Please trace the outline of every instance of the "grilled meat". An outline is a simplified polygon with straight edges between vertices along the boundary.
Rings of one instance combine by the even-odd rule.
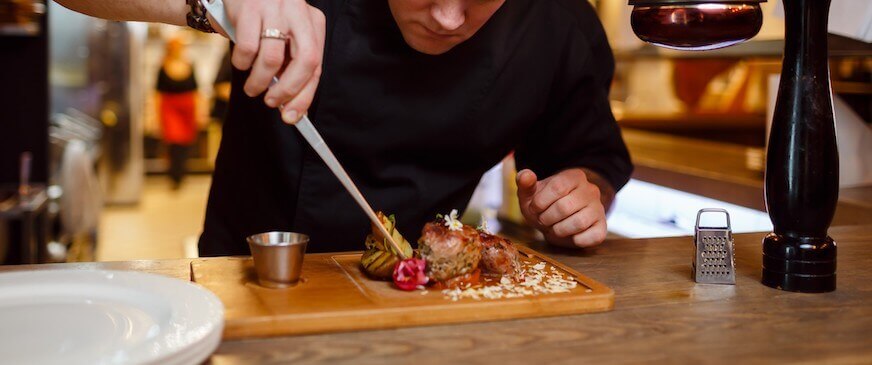
[[[441,219],[436,221],[425,224],[419,243],[419,254],[427,263],[427,275],[433,280],[440,282],[475,271],[478,267],[482,257],[482,248],[479,242],[479,232],[465,224],[460,230],[450,230]]]
[[[479,232],[479,241],[482,248],[482,252],[481,265],[484,271],[491,273],[502,275],[514,275],[519,271],[521,266],[519,256],[519,252],[509,240],[484,232]]]

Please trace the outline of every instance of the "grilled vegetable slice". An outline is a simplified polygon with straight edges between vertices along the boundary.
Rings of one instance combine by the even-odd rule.
[[[390,245],[377,227],[373,225],[372,231],[366,238],[366,250],[361,258],[361,267],[365,273],[374,278],[384,280],[391,280],[394,267],[400,260],[399,255]],[[413,251],[409,242],[405,240],[396,228],[396,220],[394,216],[385,216],[381,211],[376,214],[386,229],[401,248],[405,257],[413,257]]]

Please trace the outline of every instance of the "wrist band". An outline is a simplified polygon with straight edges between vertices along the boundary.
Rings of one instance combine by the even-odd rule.
[[[186,15],[187,26],[199,31],[209,33],[215,33],[214,29],[209,22],[204,4],[199,0],[186,0],[187,5],[190,7],[190,11]]]

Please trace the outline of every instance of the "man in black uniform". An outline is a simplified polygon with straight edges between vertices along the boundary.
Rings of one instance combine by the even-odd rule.
[[[310,251],[360,250],[370,223],[354,201],[292,125],[305,110],[374,208],[397,215],[399,229],[413,241],[423,225],[437,214],[465,207],[481,175],[513,150],[520,169],[518,197],[526,220],[544,233],[548,241],[559,245],[587,247],[602,242],[606,233],[605,212],[616,192],[628,179],[633,167],[609,107],[608,91],[613,71],[613,59],[601,25],[590,5],[584,0],[317,0],[304,4],[312,19],[277,22],[273,12],[299,18],[302,12],[262,10],[264,2],[226,3],[240,41],[235,50],[232,94],[200,244],[200,255],[247,254],[246,235],[280,229],[310,234]],[[275,27],[290,35],[290,64],[282,71],[273,52],[286,44],[256,32]],[[323,31],[312,36],[294,27],[304,23]],[[316,52],[318,63],[306,51],[310,44],[324,44]],[[269,79],[278,72],[282,81],[270,88]],[[283,115],[274,108],[284,104]]]

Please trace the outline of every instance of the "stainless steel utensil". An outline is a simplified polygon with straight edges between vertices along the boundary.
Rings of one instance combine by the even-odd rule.
[[[379,230],[396,253],[402,259],[408,258],[400,247],[378,218],[371,206],[363,196],[322,138],[306,114],[295,125],[306,140],[335,175],[372,222]],[[207,11],[223,30],[230,40],[235,42],[235,30],[233,26],[227,19],[222,0],[207,0],[202,3]],[[278,83],[278,78],[274,76],[272,80],[272,84]]]
[[[305,252],[309,239],[307,235],[289,232],[267,232],[247,237],[259,283],[262,286],[270,288],[286,288],[296,285],[300,279]]]
[[[729,215],[725,209],[707,208],[699,210],[696,221],[694,238],[695,252],[693,263],[693,278],[697,283],[712,284],[735,284],[734,245],[731,230]],[[703,213],[713,213],[711,212],[723,213],[726,218],[726,227],[700,227],[700,219]]]
[[[353,182],[342,166],[331,151],[306,115],[304,115],[300,121],[295,125],[304,137],[342,184],[378,229],[401,259],[406,258],[402,250],[392,236],[386,229],[362,194]]]

